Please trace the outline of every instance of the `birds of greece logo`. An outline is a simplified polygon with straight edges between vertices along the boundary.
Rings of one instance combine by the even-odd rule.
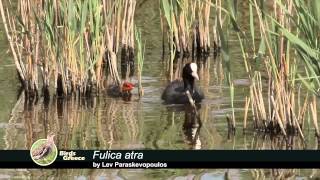
[[[47,166],[51,164],[56,160],[58,152],[57,148],[54,142],[54,134],[49,134],[47,137],[47,139],[40,139],[33,143],[33,144],[30,150],[30,155],[33,161],[37,164],[41,166]]]

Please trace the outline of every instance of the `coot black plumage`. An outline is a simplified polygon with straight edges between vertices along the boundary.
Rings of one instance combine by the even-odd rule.
[[[204,96],[203,92],[194,84],[195,79],[199,80],[199,78],[197,72],[197,67],[196,63],[188,63],[184,66],[182,75],[183,81],[179,80],[176,80],[170,83],[165,89],[162,95],[162,98],[166,103],[171,104],[185,104],[189,103],[189,100],[186,94],[186,92],[188,89],[194,101],[197,103],[201,102],[204,97]]]

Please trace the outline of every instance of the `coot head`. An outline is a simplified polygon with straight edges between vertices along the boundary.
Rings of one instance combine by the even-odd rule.
[[[124,82],[121,89],[122,93],[130,93],[131,91],[134,87],[134,85],[132,83],[128,82]]]
[[[121,93],[120,93],[122,97],[123,100],[126,101],[131,101],[131,91],[134,87],[134,85],[133,84],[128,82],[124,82],[122,85],[121,89]]]
[[[189,90],[192,94],[194,91],[194,83],[195,79],[198,80],[199,80],[199,77],[197,71],[197,64],[195,63],[189,63],[185,65],[183,69],[183,74],[182,74],[184,85],[184,89],[185,91]]]
[[[134,87],[134,85],[132,83],[128,82],[123,82],[120,86],[118,85],[110,85],[107,89],[107,94],[112,97],[121,97],[126,101],[130,101],[131,97],[131,91]]]

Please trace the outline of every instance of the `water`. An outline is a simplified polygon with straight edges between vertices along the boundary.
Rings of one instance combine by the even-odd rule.
[[[201,104],[199,111],[202,127],[197,126],[192,115],[184,106],[175,107],[164,105],[160,97],[163,90],[167,83],[165,64],[162,58],[162,42],[158,4],[153,1],[147,0],[138,2],[136,17],[137,26],[141,28],[143,37],[146,41],[145,65],[142,79],[145,95],[139,100],[137,90],[133,91],[134,96],[131,102],[126,102],[121,99],[115,99],[104,96],[88,99],[62,101],[55,99],[51,100],[49,104],[44,103],[41,99],[34,105],[25,104],[23,95],[18,95],[19,84],[11,56],[7,51],[8,45],[2,28],[0,39],[0,52],[2,56],[0,63],[0,149],[29,149],[35,140],[46,137],[48,132],[57,132],[56,145],[61,149],[273,149],[288,149],[282,137],[271,138],[260,133],[250,130],[243,134],[242,129],[244,100],[248,92],[248,83],[240,50],[234,35],[229,36],[232,65],[235,79],[235,107],[237,131],[234,135],[230,134],[227,127],[226,114],[231,112],[230,104],[229,89],[225,86],[222,67],[220,58],[215,59],[209,58],[206,62],[200,63],[199,74],[201,79],[198,83],[204,91],[206,98]],[[189,179],[223,179],[227,176],[231,179],[252,179],[258,177],[272,178],[287,174],[299,179],[310,176],[317,177],[319,172],[315,170],[282,170],[278,172],[271,170],[73,170],[0,170],[0,179],[16,178],[20,179],[41,177],[41,179],[53,177],[58,177],[62,179],[174,179],[178,180]],[[315,141],[313,129],[306,128],[307,149],[317,149]],[[302,141],[297,137],[292,137],[294,149],[303,149]],[[131,80],[136,83],[136,78]],[[251,122],[248,127],[252,127]]]

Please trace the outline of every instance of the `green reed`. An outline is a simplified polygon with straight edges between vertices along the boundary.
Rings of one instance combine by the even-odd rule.
[[[230,59],[228,43],[228,33],[229,25],[234,30],[238,38],[245,65],[246,72],[251,83],[250,90],[250,98],[246,97],[244,128],[246,128],[249,108],[250,106],[254,122],[254,127],[258,129],[263,129],[270,132],[280,132],[285,135],[297,132],[303,139],[304,136],[302,131],[306,112],[306,108],[310,102],[308,96],[305,96],[303,106],[300,106],[300,89],[298,89],[299,82],[303,82],[309,90],[316,92],[318,81],[316,56],[318,57],[317,43],[318,28],[315,19],[318,8],[310,8],[312,6],[317,7],[317,3],[309,3],[309,9],[302,1],[297,0],[293,1],[273,1],[268,2],[253,0],[248,4],[249,14],[249,30],[251,37],[251,45],[249,38],[242,32],[242,28],[237,19],[237,1],[230,0],[225,3],[226,8],[218,1],[211,5],[217,9],[217,31],[221,44],[221,54],[224,64],[228,84],[230,88],[231,107],[234,109],[233,103],[234,99],[234,89],[232,81],[232,70],[230,64]],[[253,61],[263,66],[265,71],[255,69],[252,65]],[[306,71],[306,76],[302,75],[300,69],[300,62],[304,62]],[[266,86],[262,79],[262,74],[266,74],[267,81]],[[256,46],[256,38],[261,39],[258,48]],[[311,110],[315,111],[315,101],[313,101]],[[264,98],[263,93],[266,89],[268,96]],[[299,96],[299,102],[295,101],[297,96]],[[313,119],[317,118],[313,111]],[[256,30],[259,27],[260,35]],[[315,121],[316,133],[318,131]],[[302,61],[295,55],[298,54]]]
[[[142,75],[144,60],[145,44],[142,43],[141,36],[141,30],[136,27],[135,28],[135,36],[137,47],[137,56],[138,68],[137,66],[138,72],[138,86],[139,96],[143,96],[144,92],[143,93],[142,80]]]
[[[302,74],[298,73],[299,79],[297,79],[302,81],[306,87],[314,93],[319,95],[320,81],[319,82],[320,68],[320,64],[319,60],[320,54],[320,47],[318,43],[319,39],[320,29],[320,22],[319,24],[320,16],[320,4],[318,1],[314,1],[306,2],[302,0],[293,0],[292,5],[295,11],[295,14],[290,14],[290,10],[281,2],[277,0],[277,5],[281,6],[287,17],[296,27],[295,31],[291,31],[284,27],[280,24],[276,22],[286,39],[292,43],[296,51],[300,58],[304,63],[307,77],[304,77]]]

